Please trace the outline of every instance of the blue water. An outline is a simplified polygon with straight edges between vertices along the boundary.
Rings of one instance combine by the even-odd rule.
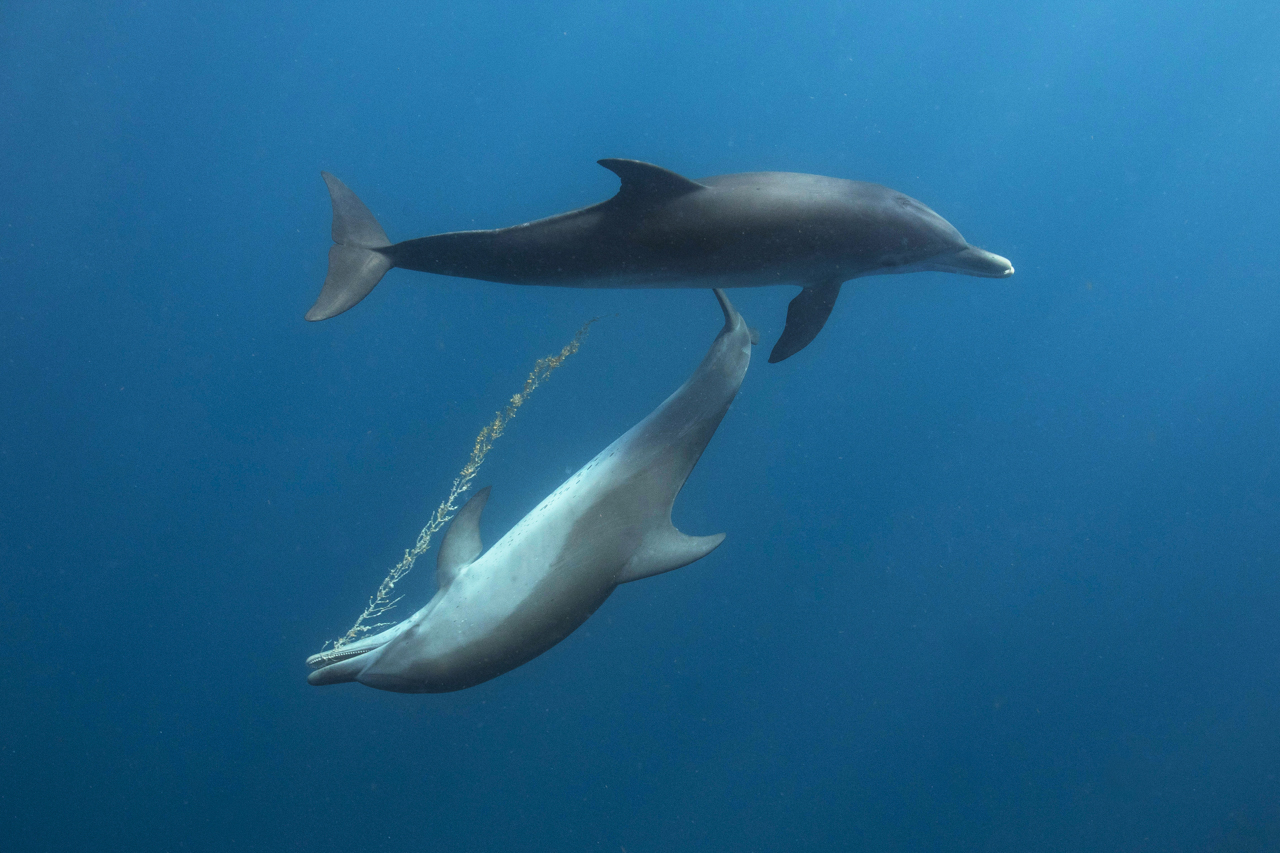
[[[5,851],[783,851],[1280,851],[1280,228],[1280,13],[1273,3],[664,3],[315,4],[7,3],[0,13],[0,840]],[[675,507],[683,531],[729,535],[715,554],[683,570],[623,587],[571,638],[526,666],[467,692],[422,697],[306,684],[304,658],[344,631],[448,488],[481,424],[589,317],[601,316],[584,345],[520,411],[477,481],[495,486],[483,527],[490,542],[687,377],[722,322],[709,293],[521,288],[395,271],[355,310],[320,324],[301,320],[324,279],[330,215],[321,168],[349,182],[395,239],[524,221],[608,198],[617,182],[593,161],[605,156],[646,159],[691,177],[754,170],[800,171],[881,182],[919,199],[1018,269],[1007,282],[927,273],[850,284],[815,344],[779,366],[764,363],[794,290],[780,287],[730,294],[763,339],[739,396]],[[411,607],[431,594],[425,567],[403,585]]]

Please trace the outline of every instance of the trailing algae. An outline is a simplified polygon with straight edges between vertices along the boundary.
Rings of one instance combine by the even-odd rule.
[[[456,477],[446,498],[441,502],[419,534],[414,546],[406,551],[401,561],[390,570],[352,627],[339,639],[326,644],[318,658],[322,658],[326,651],[331,654],[387,623],[377,623],[373,621],[393,608],[401,598],[393,595],[396,584],[411,571],[417,559],[428,550],[433,536],[442,529],[459,507],[457,501],[469,488],[492,445],[503,433],[507,425],[535,389],[570,356],[576,353],[596,317],[581,327],[559,353],[539,359],[525,381],[524,385],[477,435],[469,460]]]

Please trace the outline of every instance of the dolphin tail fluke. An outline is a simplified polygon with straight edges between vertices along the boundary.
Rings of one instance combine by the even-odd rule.
[[[321,172],[330,192],[333,209],[332,235],[335,245],[330,249],[328,273],[319,297],[304,317],[310,321],[324,320],[346,311],[364,298],[393,265],[390,259],[380,250],[391,245],[385,233],[373,215],[351,190],[332,174]]]

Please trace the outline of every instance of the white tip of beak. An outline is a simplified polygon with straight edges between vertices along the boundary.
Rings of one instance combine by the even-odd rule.
[[[968,247],[950,256],[934,261],[934,268],[980,277],[1005,278],[1014,275],[1014,268],[1008,259],[975,247]]]

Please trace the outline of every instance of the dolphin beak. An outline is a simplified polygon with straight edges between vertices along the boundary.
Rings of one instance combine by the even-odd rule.
[[[996,278],[1005,278],[1013,275],[1014,269],[1010,261],[1003,257],[972,246],[969,246],[952,254],[933,259],[928,262],[927,268],[931,270],[958,273],[972,276]]]
[[[363,671],[377,655],[370,654],[383,648],[402,633],[408,624],[408,619],[387,630],[342,647],[310,656],[306,664],[313,670],[308,676],[308,683],[317,686],[355,681]]]
[[[339,658],[336,662],[327,664],[313,664],[316,668],[307,675],[308,683],[314,686],[319,686],[356,681],[363,670],[369,663],[371,659],[369,652],[375,650],[369,649],[345,658]]]

